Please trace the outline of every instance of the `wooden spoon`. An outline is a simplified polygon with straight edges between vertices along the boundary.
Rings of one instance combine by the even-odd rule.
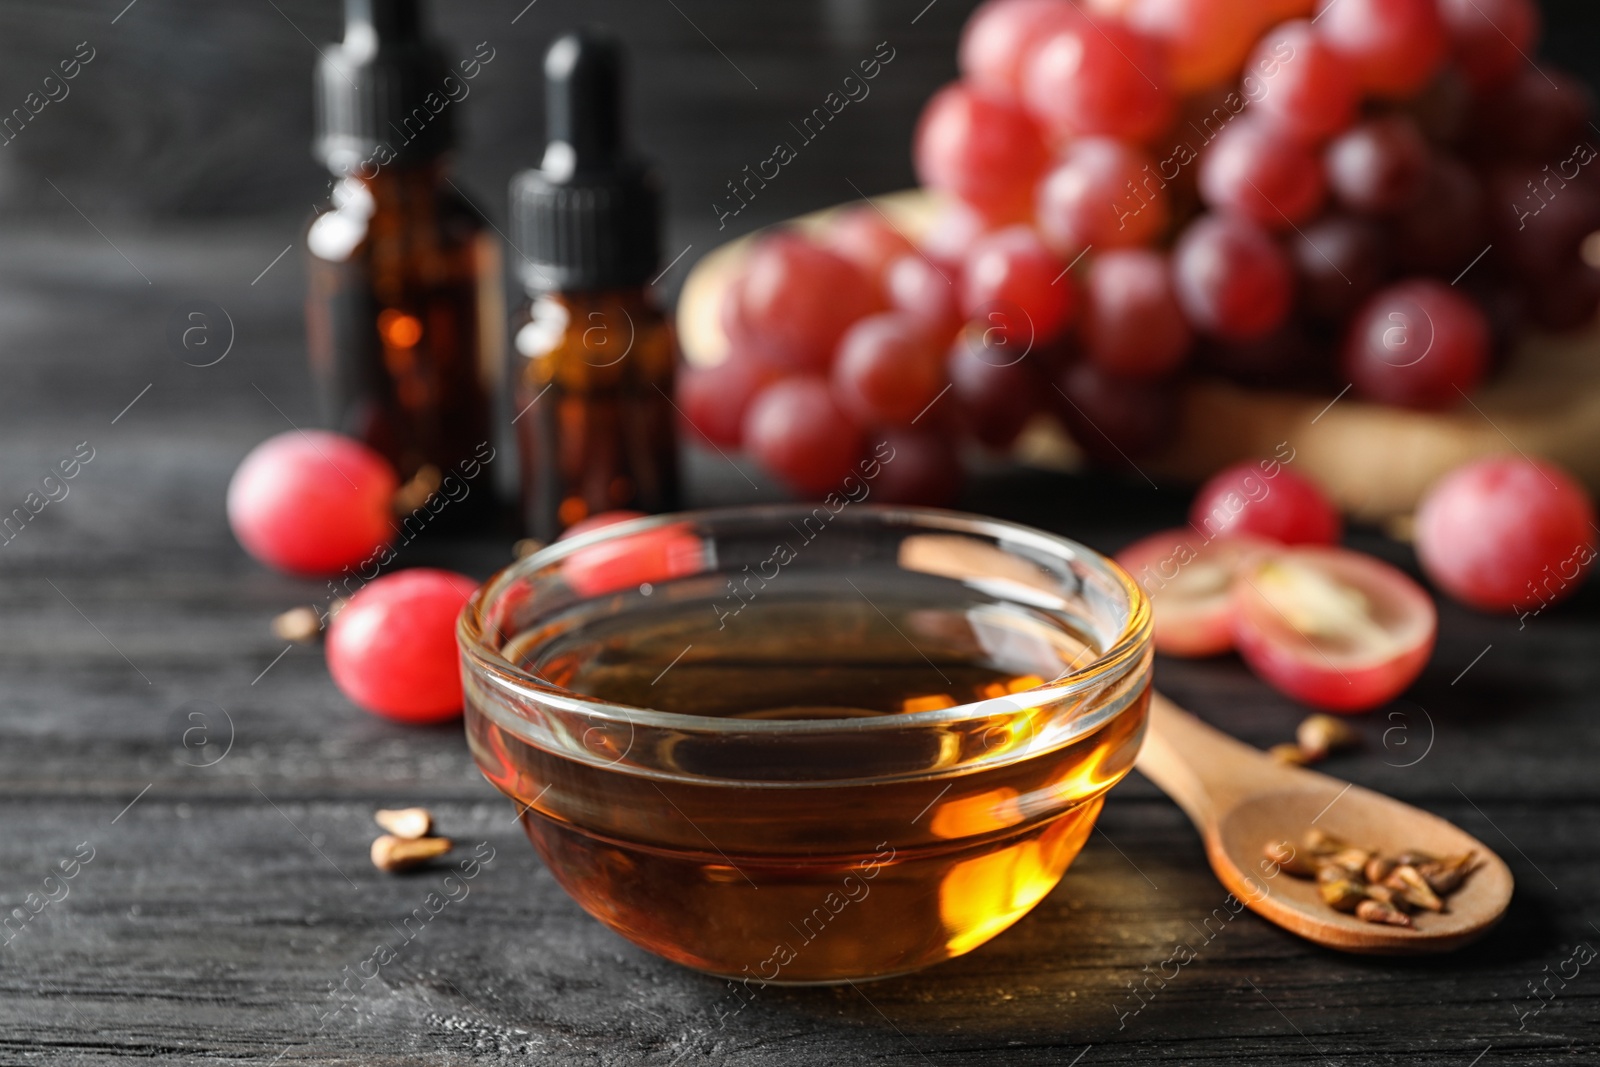
[[[1136,767],[1179,805],[1201,833],[1213,871],[1234,896],[1265,918],[1305,938],[1342,951],[1373,954],[1417,954],[1449,951],[1480,937],[1503,916],[1513,892],[1513,877],[1507,865],[1480,841],[1445,820],[1391,798],[1314,771],[1285,765],[1205,724],[1158,694],[1152,694],[1148,730]],[[1414,914],[1415,928],[1376,924],[1334,910],[1322,900],[1316,882],[1277,870],[1262,854],[1268,842],[1287,841],[1303,853],[1302,836],[1313,826],[1356,846],[1383,853],[1419,850],[1439,857],[1473,851],[1477,865],[1461,886],[1445,898],[1445,912]]]

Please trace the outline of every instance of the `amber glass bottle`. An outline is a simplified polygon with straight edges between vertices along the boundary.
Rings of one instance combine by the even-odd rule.
[[[329,207],[316,216],[309,227],[308,350],[325,423],[368,442],[394,462],[403,480],[416,479],[425,488],[492,446],[491,401],[502,372],[503,309],[499,249],[493,236],[447,176],[444,157],[453,143],[456,102],[450,86],[463,84],[423,32],[417,0],[346,0],[346,40],[326,50],[317,78],[319,130],[314,151],[337,178]],[[493,500],[489,478],[462,499],[482,504]],[[482,510],[452,505],[453,512]]]
[[[547,540],[593,513],[622,508],[656,512],[677,507],[678,472],[672,392],[677,349],[670,324],[655,303],[648,284],[659,260],[659,189],[650,170],[624,150],[621,126],[622,49],[612,37],[596,29],[558,38],[546,54],[547,145],[541,168],[518,173],[510,187],[514,226],[524,257],[518,271],[530,298],[514,320],[513,421],[520,449],[524,522],[531,536]]]

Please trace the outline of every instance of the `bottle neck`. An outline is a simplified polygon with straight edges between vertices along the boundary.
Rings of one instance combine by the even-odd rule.
[[[586,309],[607,306],[619,306],[631,312],[654,313],[658,310],[654,295],[649,286],[641,283],[633,285],[579,290],[566,290],[543,286],[524,286],[526,296],[530,304],[543,300],[553,300],[572,308]]]
[[[443,156],[419,162],[378,166],[370,161],[339,177],[334,193],[336,207],[342,196],[359,195],[368,198],[382,209],[433,198],[446,183],[447,168]]]

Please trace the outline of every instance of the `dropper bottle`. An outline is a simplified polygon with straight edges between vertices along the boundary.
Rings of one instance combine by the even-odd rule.
[[[492,478],[482,475],[481,464],[494,457],[490,406],[503,372],[503,309],[500,253],[495,239],[449,177],[444,159],[453,145],[464,76],[450,68],[438,43],[426,34],[418,0],[345,0],[345,40],[326,49],[316,71],[317,129],[313,153],[335,176],[330,205],[316,216],[308,229],[309,289],[306,307],[310,361],[325,424],[363,440],[389,458],[423,498],[453,473],[469,490],[452,492],[451,515],[480,514],[493,497]],[[462,62],[463,71],[479,71],[481,55]]]
[[[604,30],[588,29],[560,37],[545,54],[547,142],[541,166],[515,175],[510,188],[514,234],[524,258],[517,270],[529,298],[513,321],[513,417],[520,451],[524,525],[533,537],[548,540],[594,513],[621,508],[655,512],[676,508],[679,488],[672,389],[677,350],[671,325],[656,304],[648,285],[659,264],[660,192],[653,173],[626,148],[622,122],[623,54],[620,44]]]

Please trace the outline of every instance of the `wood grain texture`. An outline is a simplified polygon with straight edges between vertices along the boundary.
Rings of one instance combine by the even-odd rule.
[[[260,570],[229,539],[220,502],[231,469],[254,442],[312,418],[304,366],[299,249],[251,283],[299,233],[320,179],[304,158],[305,116],[311,47],[272,7],[142,0],[111,26],[122,5],[26,1],[0,9],[0,92],[25,92],[35,67],[88,36],[104,49],[66,103],[43,112],[33,147],[0,148],[0,511],[19,505],[51,465],[87,440],[96,458],[0,555],[0,918],[44,891],[46,875],[87,841],[95,857],[0,949],[0,1064],[212,1063],[871,1064],[1359,1064],[1451,1067],[1592,1062],[1600,1057],[1600,975],[1591,964],[1561,985],[1578,943],[1600,944],[1600,784],[1600,588],[1519,625],[1442,604],[1440,651],[1405,701],[1357,721],[1366,749],[1330,760],[1325,769],[1448,817],[1505,854],[1519,881],[1512,912],[1486,940],[1448,958],[1395,962],[1329,954],[1228,905],[1183,814],[1137,775],[1121,784],[1067,879],[1023,923],[975,953],[922,974],[851,990],[765,990],[741,1010],[725,986],[645,956],[586,917],[558,890],[470,760],[458,729],[403,730],[351,708],[331,687],[318,652],[275,642],[270,616],[325,590]],[[639,132],[674,167],[674,239],[702,253],[717,235],[710,198],[867,41],[905,41],[906,82],[884,80],[835,147],[822,144],[737,223],[770,221],[839,200],[846,175],[870,193],[907,184],[905,138],[920,97],[953,72],[953,36],[970,4],[885,3],[752,4],[677,2],[762,88],[741,98],[739,77],[670,5],[594,5],[647,50],[661,92],[644,101]],[[455,6],[452,40],[508,42],[486,79],[463,166],[489,211],[540,125],[531,91],[539,44],[581,11],[575,0],[542,0],[512,28],[519,2]],[[1067,533],[1107,550],[1181,518],[1183,496],[1125,480],[1000,469],[971,485],[960,505]],[[425,803],[466,850],[487,841],[496,853],[470,891],[407,939],[398,930],[444,875],[381,876],[365,862],[376,807]],[[1289,738],[1301,712],[1228,660],[1157,665],[1161,689],[1214,724],[1259,747]],[[222,304],[235,322],[235,348],[214,368],[187,367],[167,346],[167,320],[197,296]],[[485,575],[508,558],[508,535],[448,539],[426,534],[402,558]],[[691,456],[691,502],[708,505],[775,493],[758,471],[754,490],[718,456]],[[330,991],[384,939],[401,950],[332,1017]],[[329,4],[278,4],[318,42],[333,33]],[[1409,552],[1358,529],[1353,542],[1410,568]],[[43,178],[55,180],[106,236],[61,202]],[[1172,973],[1178,944],[1196,957]]]

